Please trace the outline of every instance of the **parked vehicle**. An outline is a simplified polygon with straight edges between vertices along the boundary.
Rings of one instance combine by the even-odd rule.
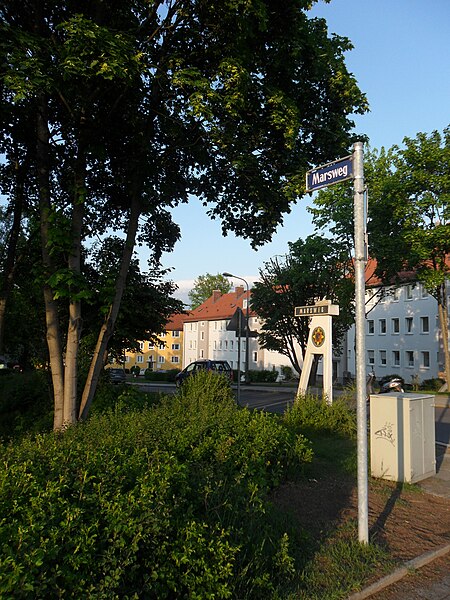
[[[125,383],[126,379],[125,371],[123,369],[117,368],[109,368],[108,370],[107,368],[107,373],[111,382],[111,383],[118,384]]]
[[[198,360],[190,364],[177,375],[175,381],[178,388],[186,378],[202,370],[213,371],[226,376],[231,382],[233,378],[233,372],[228,362],[221,360],[211,360],[206,359],[202,360]]]

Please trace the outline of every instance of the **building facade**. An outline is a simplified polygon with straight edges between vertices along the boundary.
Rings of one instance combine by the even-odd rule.
[[[379,286],[369,287],[366,291],[366,371],[375,373],[377,379],[394,374],[399,375],[409,384],[419,383],[426,379],[437,378],[444,370],[444,354],[436,299],[430,295],[422,285],[409,282],[397,287],[388,288]],[[353,326],[348,332],[346,352],[347,369],[350,373],[355,374],[355,330]]]
[[[140,368],[142,372],[148,369],[155,371],[163,371],[174,369],[181,369],[183,362],[183,323],[188,314],[174,314],[167,324],[164,332],[158,336],[158,343],[146,341],[139,342],[140,348],[140,352],[126,352],[124,360],[125,364],[125,368],[130,370],[136,366]]]
[[[245,333],[245,328],[248,308],[249,331],[254,334],[248,336],[249,350],[249,370],[276,370],[281,373],[281,366],[290,366],[289,358],[279,353],[264,349],[259,344],[256,335],[261,326],[261,321],[248,305],[251,295],[251,291],[245,291],[243,286],[237,286],[234,291],[227,294],[222,294],[218,291],[213,292],[212,296],[197,308],[191,311],[184,321],[184,336],[183,367],[196,360],[201,359],[226,360],[230,365],[232,369],[245,371],[246,351],[247,339]],[[237,316],[236,310],[241,309],[241,336],[238,335]]]

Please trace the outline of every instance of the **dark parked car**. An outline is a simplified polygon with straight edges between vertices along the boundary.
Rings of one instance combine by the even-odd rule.
[[[198,360],[190,364],[176,376],[176,385],[179,387],[186,378],[202,370],[213,371],[226,376],[231,382],[233,378],[233,372],[228,362],[221,360],[210,360],[207,359],[203,360]]]
[[[107,369],[107,371],[110,381],[115,384],[125,383],[126,379],[125,371],[123,369],[117,368],[109,368],[111,369]]]

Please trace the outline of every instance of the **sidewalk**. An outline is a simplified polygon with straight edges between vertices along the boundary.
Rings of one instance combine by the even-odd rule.
[[[370,586],[350,596],[347,600],[363,600],[367,598],[378,600],[450,600],[450,543],[419,556],[405,564],[389,575],[381,579]],[[421,481],[416,484],[427,493],[449,499],[449,509],[450,507],[450,449],[442,446],[436,446],[436,475]],[[420,577],[421,570],[434,563],[439,564],[439,575],[434,577]],[[418,579],[414,581],[415,573]]]

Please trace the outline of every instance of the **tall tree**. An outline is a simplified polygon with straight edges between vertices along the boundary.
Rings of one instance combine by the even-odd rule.
[[[339,305],[341,309],[339,317],[333,319],[333,335],[335,351],[339,351],[343,335],[352,322],[352,296],[354,288],[352,274],[352,266],[346,245],[320,236],[310,236],[305,239],[289,244],[289,252],[283,261],[277,257],[266,263],[260,271],[260,281],[255,283],[252,289],[252,308],[263,321],[259,339],[263,347],[280,352],[288,358],[296,372],[301,373],[301,363],[307,344],[309,329],[308,319],[294,316],[295,306],[312,305],[318,300],[326,298]],[[301,350],[301,357],[297,352],[299,346]]]
[[[370,256],[377,260],[376,276],[387,286],[392,286],[401,282],[400,274],[409,271],[414,272],[416,278],[437,301],[440,327],[442,338],[447,386],[450,379],[450,360],[448,338],[448,312],[446,287],[450,272],[450,206],[449,202],[450,186],[450,128],[445,128],[442,134],[435,130],[430,134],[420,133],[414,138],[404,138],[402,148],[395,146],[388,150],[367,152],[364,168],[369,197],[368,226]],[[329,228],[336,234],[350,237],[353,224],[353,195],[350,186],[336,186],[320,193],[313,209],[314,220],[319,229]]]
[[[212,275],[209,272],[204,275],[199,275],[197,279],[194,280],[193,288],[189,291],[188,296],[191,303],[191,308],[194,309],[201,305],[204,301],[212,295],[213,291],[218,290],[223,294],[228,293],[231,289],[232,285],[229,279],[221,274]]]
[[[195,194],[201,198],[213,218],[221,218],[224,231],[231,230],[251,240],[254,246],[269,239],[293,200],[304,192],[303,173],[311,164],[337,157],[349,146],[353,123],[348,115],[367,110],[366,101],[344,63],[344,52],[352,47],[346,38],[328,35],[325,20],[308,18],[309,0],[289,0],[281,4],[270,0],[233,0],[224,4],[205,0],[153,0],[27,1],[27,11],[20,0],[0,2],[1,34],[2,98],[8,107],[20,106],[35,129],[30,170],[35,173],[41,231],[47,334],[55,400],[55,429],[86,416],[92,401],[106,348],[112,335],[125,288],[127,273],[136,240],[153,247],[156,256],[172,246],[177,236],[167,209]],[[79,409],[76,404],[77,361],[82,322],[82,304],[91,292],[83,272],[82,250],[91,234],[103,235],[108,227],[121,232],[126,240],[118,264],[115,292],[102,324]],[[59,325],[60,303],[68,310],[64,335]]]

